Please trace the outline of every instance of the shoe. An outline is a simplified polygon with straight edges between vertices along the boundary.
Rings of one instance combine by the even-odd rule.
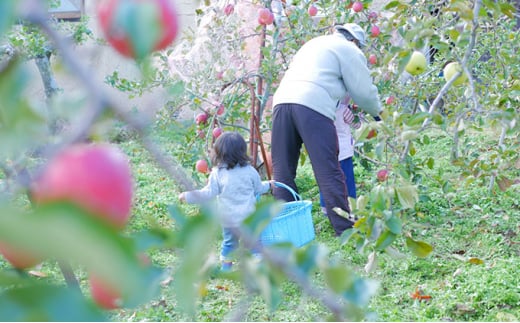
[[[224,261],[223,263],[222,261],[221,270],[223,272],[229,272],[233,269],[232,268],[233,263],[232,262]]]

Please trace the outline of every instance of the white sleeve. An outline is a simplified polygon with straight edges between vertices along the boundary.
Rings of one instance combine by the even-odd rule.
[[[366,58],[360,50],[355,51],[351,51],[351,54],[344,58],[341,64],[344,85],[355,103],[363,110],[373,116],[377,116],[381,110],[381,105],[377,88],[374,84],[368,68]]]

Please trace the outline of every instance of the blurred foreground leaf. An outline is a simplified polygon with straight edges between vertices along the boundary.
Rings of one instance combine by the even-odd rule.
[[[49,321],[107,321],[105,315],[92,303],[87,301],[79,291],[61,286],[34,285],[17,289],[7,290],[0,294],[0,321],[38,321],[42,322]]]
[[[47,259],[59,259],[73,262],[83,266],[90,273],[94,273],[103,280],[110,283],[122,293],[125,306],[132,307],[149,300],[157,291],[158,281],[161,272],[156,268],[146,267],[141,263],[132,240],[122,236],[117,231],[91,215],[68,203],[55,203],[40,207],[28,213],[0,204],[0,237],[1,241],[31,254],[40,255]]]

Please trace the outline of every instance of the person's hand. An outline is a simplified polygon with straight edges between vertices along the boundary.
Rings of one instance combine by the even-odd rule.
[[[358,110],[358,106],[356,104],[352,104],[347,106],[343,113],[343,121],[350,126],[355,129],[359,129],[361,126],[359,115],[356,115],[354,112]]]
[[[185,202],[186,201],[185,196],[185,192],[183,192],[179,194],[178,198],[181,202]]]

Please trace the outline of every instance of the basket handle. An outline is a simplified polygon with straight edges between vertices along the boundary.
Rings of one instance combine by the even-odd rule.
[[[301,196],[297,193],[289,186],[281,182],[278,182],[276,181],[274,182],[275,186],[287,189],[293,196],[293,197],[296,201],[300,201],[302,200]]]

